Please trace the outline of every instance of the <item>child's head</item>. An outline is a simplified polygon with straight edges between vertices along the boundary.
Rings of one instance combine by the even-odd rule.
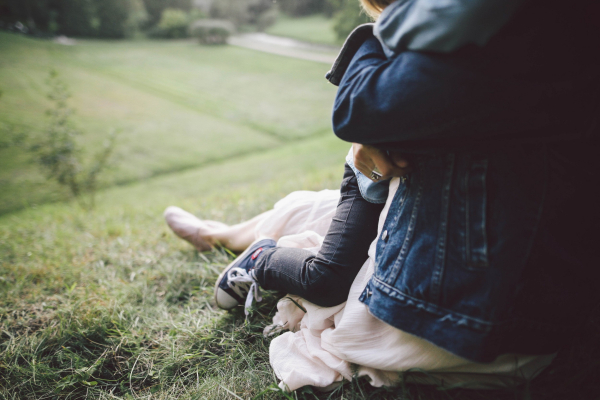
[[[394,0],[361,0],[362,6],[366,13],[374,19],[377,19],[385,7],[392,3]]]

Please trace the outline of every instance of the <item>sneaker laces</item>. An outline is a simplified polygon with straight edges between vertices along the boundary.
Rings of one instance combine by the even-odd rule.
[[[247,317],[249,314],[249,310],[255,298],[257,302],[262,301],[259,285],[249,273],[244,268],[231,268],[227,276],[227,284],[239,297],[246,297],[245,306],[245,313]]]

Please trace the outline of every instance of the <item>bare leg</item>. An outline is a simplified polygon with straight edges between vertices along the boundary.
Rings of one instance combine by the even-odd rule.
[[[272,210],[263,213],[247,221],[231,226],[215,221],[205,220],[201,220],[180,208],[171,206],[166,209],[164,215],[166,221],[169,226],[178,236],[192,244],[200,251],[205,251],[209,250],[216,245],[221,245],[233,251],[243,251],[256,239],[255,234],[255,229],[257,225],[271,214]]]
[[[234,251],[243,251],[253,242],[257,239],[255,235],[255,229],[258,224],[269,216],[274,210],[269,210],[247,221],[220,229],[211,232],[209,236],[213,244],[218,244]]]

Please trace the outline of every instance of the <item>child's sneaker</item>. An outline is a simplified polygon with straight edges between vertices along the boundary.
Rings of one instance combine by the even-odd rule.
[[[265,250],[276,247],[276,242],[271,239],[262,239],[254,242],[223,271],[218,278],[215,285],[215,300],[218,307],[226,310],[231,309],[240,304],[245,303],[246,316],[254,298],[258,301],[262,300],[258,283],[255,278],[253,269],[259,255]]]

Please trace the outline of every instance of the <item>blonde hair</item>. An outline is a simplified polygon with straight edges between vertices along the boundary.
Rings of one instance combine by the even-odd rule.
[[[367,14],[375,21],[379,16],[385,7],[392,3],[394,0],[360,0],[362,7]]]

